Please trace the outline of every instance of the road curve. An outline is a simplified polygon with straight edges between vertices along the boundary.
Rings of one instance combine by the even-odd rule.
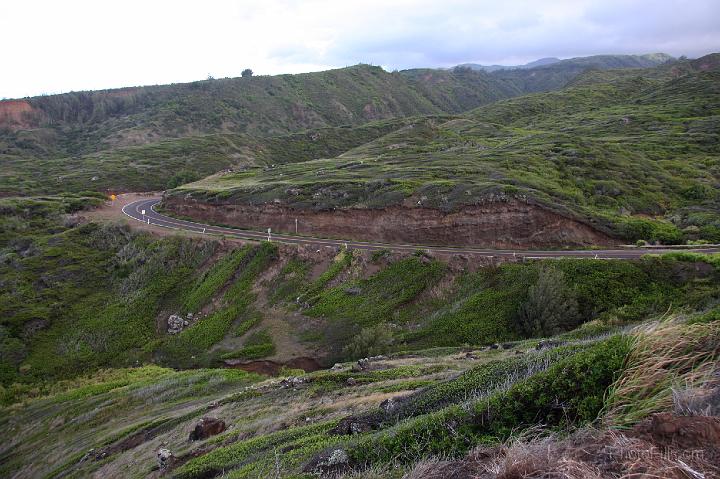
[[[419,249],[442,254],[453,254],[476,255],[488,257],[505,257],[534,259],[539,258],[559,258],[632,259],[648,254],[679,250],[668,249],[634,248],[591,250],[510,250],[486,249],[458,246],[432,246],[409,244],[393,244],[307,237],[292,235],[271,233],[271,240],[279,243],[309,245],[317,247],[345,247],[367,250],[415,251]],[[132,202],[122,207],[122,212],[127,216],[140,222],[165,228],[208,234],[218,234],[245,240],[260,241],[268,239],[268,234],[263,232],[215,226],[169,217],[155,211],[155,206],[160,202],[160,198],[150,198]],[[682,251],[709,253],[720,253],[720,247],[683,248]]]

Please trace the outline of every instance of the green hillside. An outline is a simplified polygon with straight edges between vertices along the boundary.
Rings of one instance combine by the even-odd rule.
[[[387,72],[378,67],[364,65],[308,74],[215,79],[190,83],[71,93],[0,102],[0,196],[73,191],[143,191],[161,189],[178,182],[168,182],[167,170],[186,182],[233,166],[256,165],[254,150],[265,148],[267,137],[272,144],[283,143],[288,134],[321,130],[321,136],[330,128],[359,126],[371,122],[421,115],[457,114],[498,100],[518,96],[532,91],[558,89],[589,68],[596,69],[643,66],[656,60],[632,60],[619,56],[562,61],[552,72],[558,79],[538,85],[537,75],[545,75],[538,66],[523,80],[461,68],[451,70],[421,69]],[[330,149],[305,145],[295,159],[306,159],[309,152],[314,151],[315,158],[337,155],[342,147],[352,147],[358,144],[342,141]],[[375,139],[366,129],[351,133],[345,127],[338,137],[351,136],[354,142]],[[19,104],[28,109],[14,115],[13,110]],[[261,163],[280,163],[282,158]]]
[[[584,81],[557,92],[540,93],[498,101],[453,118],[417,118],[414,123],[350,150],[334,158],[311,160],[211,177],[170,192],[218,203],[232,202],[256,204],[279,201],[294,208],[378,207],[401,204],[409,198],[425,207],[456,210],[464,206],[515,198],[594,223],[596,227],[626,240],[647,240],[674,243],[686,240],[720,241],[720,218],[718,208],[720,105],[720,77],[717,71],[697,71],[687,63],[685,71],[657,70],[633,70],[630,77],[624,72]]]
[[[0,426],[6,433],[0,444],[0,477],[92,477],[417,479],[455,477],[719,477],[720,255],[677,252],[622,259],[499,257],[403,249],[360,250],[344,247],[242,241],[218,235],[166,230],[128,220],[106,200],[107,192],[162,190],[174,199],[203,201],[221,207],[241,203],[317,211],[338,208],[431,208],[442,213],[501,201],[535,204],[624,239],[666,242],[720,241],[720,54],[695,60],[664,63],[665,58],[596,57],[517,71],[481,72],[421,69],[391,73],[366,65],[320,73],[232,79],[27,99],[34,112],[16,101],[0,107],[0,313]]]

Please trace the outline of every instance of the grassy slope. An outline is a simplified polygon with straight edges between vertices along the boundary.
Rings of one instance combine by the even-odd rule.
[[[463,274],[420,254],[407,257],[341,252],[314,281],[309,276],[315,264],[305,256],[286,258],[282,269],[273,244],[253,245],[226,252],[217,244],[176,237],[159,239],[109,226],[76,226],[63,215],[81,203],[74,196],[2,200],[5,237],[0,265],[2,388],[3,422],[14,434],[0,449],[0,470],[5,475],[24,467],[26,477],[68,469],[73,475],[147,474],[155,463],[155,452],[162,441],[179,456],[209,443],[220,447],[190,460],[174,473],[181,477],[199,477],[229,469],[237,477],[260,477],[280,468],[284,475],[298,474],[312,456],[330,447],[344,447],[354,465],[382,465],[400,458],[406,465],[430,453],[462,454],[478,441],[493,443],[506,437],[517,426],[533,426],[537,421],[562,428],[592,420],[604,404],[603,394],[622,364],[628,342],[618,338],[592,345],[585,338],[607,335],[628,322],[665,313],[670,308],[695,314],[699,322],[712,322],[720,296],[717,258],[686,254],[628,262],[580,260],[510,264]],[[243,328],[259,318],[251,306],[258,287],[267,289],[276,308],[299,309],[311,329],[302,337],[341,358],[349,353],[345,346],[368,329],[385,324],[391,341],[370,346],[391,352],[391,360],[375,370],[321,371],[306,375],[302,387],[289,390],[269,382],[245,389],[259,378],[234,370],[196,370],[176,372],[154,366],[120,369],[154,361],[170,366],[215,365],[224,353],[248,359],[270,354],[274,342],[269,330]],[[537,339],[510,343],[509,348],[483,349],[465,346],[526,337],[516,324],[516,312],[544,267],[562,269],[565,287],[580,305],[575,324],[588,323],[556,339],[578,343],[536,353]],[[188,432],[203,414],[224,418],[233,427],[221,436],[199,444],[187,443]],[[200,309],[208,312],[177,337],[159,333],[155,321],[172,312],[184,313]],[[355,437],[329,433],[348,413],[370,418],[371,430]],[[208,351],[208,346],[235,328],[249,337],[237,351]],[[413,400],[389,416],[376,407],[383,399],[418,390]],[[492,416],[492,427],[478,426],[478,417]],[[91,447],[104,456],[81,459]],[[562,415],[552,406],[559,400],[567,405]],[[351,355],[369,345],[356,344]]]
[[[419,119],[413,124],[333,158],[294,163],[267,170],[250,170],[240,174],[214,177],[181,187],[177,192],[211,200],[262,203],[281,199],[290,206],[302,208],[325,208],[358,206],[380,207],[412,197],[426,206],[452,210],[463,205],[506,200],[513,197],[594,222],[599,228],[629,240],[641,239],[677,242],[686,239],[720,240],[720,212],[718,208],[718,114],[720,107],[719,73],[690,71],[678,76],[664,67],[658,71],[636,71],[636,76],[582,82],[568,89],[496,102],[454,119]]]
[[[218,365],[221,358],[255,358],[273,355],[275,340],[263,321],[268,303],[257,303],[259,292],[266,296],[280,318],[298,317],[290,328],[295,339],[325,353],[324,362],[380,351],[469,344],[478,345],[525,338],[529,334],[519,326],[517,313],[526,300],[530,288],[538,281],[539,271],[551,265],[563,275],[563,288],[580,306],[576,315],[562,329],[597,320],[601,331],[609,324],[623,323],[683,305],[694,309],[708,307],[718,296],[715,272],[695,268],[687,259],[597,262],[576,260],[504,265],[471,273],[451,269],[443,262],[422,256],[391,256],[341,252],[315,280],[310,277],[322,260],[285,251],[280,257],[274,245],[262,244],[229,251],[216,243],[176,237],[158,239],[120,227],[91,225],[75,226],[61,215],[75,199],[69,198],[5,200],[4,229],[30,227],[21,219],[33,208],[45,208],[52,212],[31,232],[23,228],[23,238],[8,238],[0,255],[0,337],[2,382],[7,400],[58,379],[69,378],[96,368],[126,366],[148,361],[175,367]],[[164,333],[164,320],[171,314],[200,313],[201,317],[176,337]],[[232,347],[212,347],[226,338],[239,338]]]
[[[107,372],[58,386],[51,395],[5,409],[2,421],[18,421],[25,425],[0,450],[0,470],[7,474],[26,464],[25,476],[65,470],[72,476],[105,475],[146,476],[156,466],[155,453],[161,443],[182,460],[180,466],[170,472],[171,477],[188,478],[213,477],[315,477],[305,471],[315,455],[343,448],[353,468],[373,467],[366,477],[399,478],[414,462],[432,455],[459,457],[478,444],[496,445],[511,435],[542,426],[563,433],[601,417],[605,425],[631,425],[652,412],[672,410],[672,386],[694,376],[689,386],[702,386],[702,377],[687,372],[687,345],[696,345],[694,370],[712,370],[719,356],[711,344],[718,339],[717,318],[708,320],[703,316],[690,316],[690,324],[672,321],[636,334],[593,338],[537,351],[534,342],[515,343],[511,349],[472,351],[472,360],[459,349],[422,350],[413,356],[396,355],[373,363],[375,370],[351,371],[348,362],[338,369],[301,375],[303,382],[292,389],[234,371],[196,371],[174,372],[154,367]],[[193,443],[186,438],[201,415],[213,415],[232,426],[219,436]],[[349,416],[370,428],[350,436],[337,424]],[[654,368],[647,362],[656,347],[663,347],[664,368]],[[140,443],[124,449],[116,446],[140,432]],[[380,406],[381,400],[395,398],[394,409]],[[652,371],[652,389],[642,373]],[[47,461],[28,462],[38,456],[47,457]],[[79,461],[92,446],[94,453]]]
[[[409,120],[398,119],[372,122],[355,128],[344,127],[326,128],[299,133],[261,138],[242,134],[223,133],[159,140],[140,145],[109,148],[102,151],[72,156],[59,152],[39,155],[28,144],[40,148],[37,132],[21,132],[24,143],[11,145],[6,139],[3,167],[0,171],[0,187],[3,193],[19,195],[54,192],[76,192],[88,189],[96,191],[141,191],[160,190],[198,179],[228,168],[266,167],[275,164],[303,161],[319,157],[334,156],[404,126]],[[4,141],[0,137],[0,151]]]
[[[92,92],[78,92],[27,99],[37,112],[27,118],[36,128],[13,132],[0,123],[0,194],[29,194],[85,190],[149,190],[162,188],[198,178],[234,165],[278,163],[288,158],[303,159],[334,156],[342,151],[372,139],[367,130],[352,131],[346,128],[334,140],[324,141],[325,129],[341,126],[359,126],[373,120],[432,114],[457,113],[497,100],[540,89],[554,89],[563,86],[557,82],[528,89],[518,83],[482,72],[423,69],[389,73],[377,67],[360,65],[318,73],[211,80],[190,83]],[[576,66],[559,67],[568,81],[588,67],[636,66],[632,63],[590,63],[580,69]],[[293,131],[324,130],[307,134],[312,140],[282,138]],[[257,137],[281,137],[263,142]],[[168,183],[168,171],[178,176]]]

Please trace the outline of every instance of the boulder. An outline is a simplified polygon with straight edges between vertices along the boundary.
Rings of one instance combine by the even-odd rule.
[[[279,384],[280,384],[280,388],[284,389],[291,388],[296,388],[306,383],[307,379],[303,377],[289,377],[281,380]]]
[[[226,425],[224,421],[216,418],[208,417],[203,417],[195,426],[189,437],[189,441],[194,441],[206,439],[214,435],[216,435],[226,430]]]
[[[353,416],[342,418],[335,427],[329,431],[330,434],[335,435],[354,435],[364,433],[372,430],[379,424],[370,417]]]
[[[368,358],[361,358],[363,359],[359,359],[355,365],[353,365],[353,371],[364,371],[368,369],[369,365],[370,362]]]
[[[328,450],[315,456],[303,467],[303,472],[308,473],[324,475],[337,475],[346,472],[350,469],[350,462],[349,457],[345,451],[340,448]]]
[[[172,315],[167,318],[167,334],[178,334],[189,324],[182,316],[175,314]]]
[[[387,414],[391,414],[398,406],[400,404],[396,399],[392,398],[388,398],[380,403],[379,407],[382,410]]]
[[[161,470],[164,470],[174,465],[175,458],[172,452],[168,449],[164,448],[160,448],[157,452],[157,457],[158,465]]]

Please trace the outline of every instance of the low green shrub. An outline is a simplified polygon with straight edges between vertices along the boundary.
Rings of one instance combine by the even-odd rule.
[[[408,462],[431,455],[452,456],[463,454],[478,443],[499,442],[521,429],[538,425],[549,427],[565,427],[578,425],[595,420],[603,407],[605,392],[620,372],[630,348],[629,339],[617,336],[558,361],[547,369],[515,383],[506,390],[501,389],[480,399],[469,398],[469,405],[452,405],[440,410],[405,420],[392,428],[364,436],[348,447],[348,453],[354,463],[360,465],[373,465],[397,461]]]

